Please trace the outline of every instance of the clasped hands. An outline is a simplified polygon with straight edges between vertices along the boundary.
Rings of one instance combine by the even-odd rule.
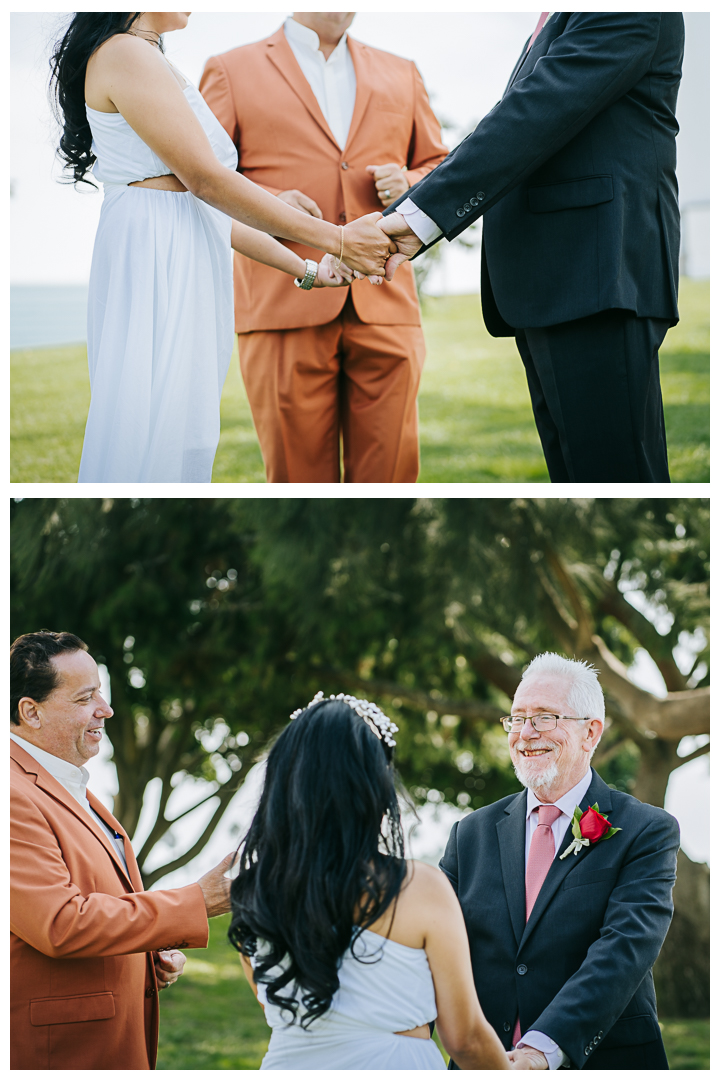
[[[344,227],[342,262],[327,255],[322,260],[318,277],[321,285],[336,285],[349,284],[353,279],[367,277],[374,284],[381,284],[382,280],[391,281],[398,267],[420,249],[422,242],[409,227],[400,213],[394,213],[384,217],[378,212],[357,219]],[[334,276],[326,281],[325,276],[334,272]]]

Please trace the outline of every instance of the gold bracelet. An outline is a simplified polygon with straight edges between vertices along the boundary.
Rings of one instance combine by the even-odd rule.
[[[339,262],[342,263],[344,250],[344,226],[340,225],[341,233],[341,249],[339,258]]]

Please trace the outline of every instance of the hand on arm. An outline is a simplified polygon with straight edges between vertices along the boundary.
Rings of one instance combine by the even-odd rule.
[[[384,207],[388,206],[408,190],[410,185],[407,176],[407,170],[395,163],[390,163],[383,165],[368,165],[365,170],[373,176],[379,200]]]
[[[233,852],[225,857],[219,864],[197,881],[202,891],[208,918],[215,917],[229,912],[231,908],[230,899],[231,880],[224,875],[231,869],[237,854]]]
[[[297,189],[291,189],[280,193],[276,196],[288,205],[310,216],[319,219],[323,219],[323,214],[316,202]]]

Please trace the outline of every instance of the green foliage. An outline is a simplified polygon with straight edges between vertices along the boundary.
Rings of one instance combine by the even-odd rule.
[[[523,369],[512,339],[492,339],[484,328],[477,296],[427,298],[422,311],[428,350],[419,399],[422,468],[421,482],[549,482],[531,410]],[[86,351],[82,346],[12,352],[12,448],[11,479],[15,482],[76,482],[89,397]],[[671,476],[675,482],[708,482],[709,474],[709,283],[682,279],[680,295],[681,324],[669,331],[661,355],[661,374],[666,415]],[[214,483],[264,482],[264,469],[234,351],[221,402],[221,438],[213,474]]]

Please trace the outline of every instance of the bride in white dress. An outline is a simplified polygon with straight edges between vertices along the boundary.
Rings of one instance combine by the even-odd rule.
[[[240,870],[231,888],[232,912],[230,939],[239,951],[248,978],[273,1032],[261,1069],[324,1070],[445,1070],[443,1057],[429,1033],[432,1021],[444,1046],[460,1068],[507,1069],[512,1067],[500,1041],[482,1013],[474,986],[467,935],[457,897],[441,870],[405,859],[392,760],[395,727],[376,705],[344,695],[325,700],[320,693],[306,709],[298,710],[269,753],[264,787],[258,809],[240,849]]]
[[[383,276],[390,241],[373,223],[381,214],[361,218],[343,227],[304,215],[237,174],[237,154],[234,145],[197,90],[163,57],[161,34],[186,26],[189,13],[75,13],[53,57],[53,82],[63,131],[59,151],[76,183],[86,181],[89,170],[106,188],[93,256],[88,303],[88,352],[91,398],[78,482],[210,482],[219,435],[219,402],[233,347],[233,296],[231,248],[294,276],[302,288],[344,285],[355,272]],[[273,237],[294,240],[330,253],[318,264],[300,257]]]

